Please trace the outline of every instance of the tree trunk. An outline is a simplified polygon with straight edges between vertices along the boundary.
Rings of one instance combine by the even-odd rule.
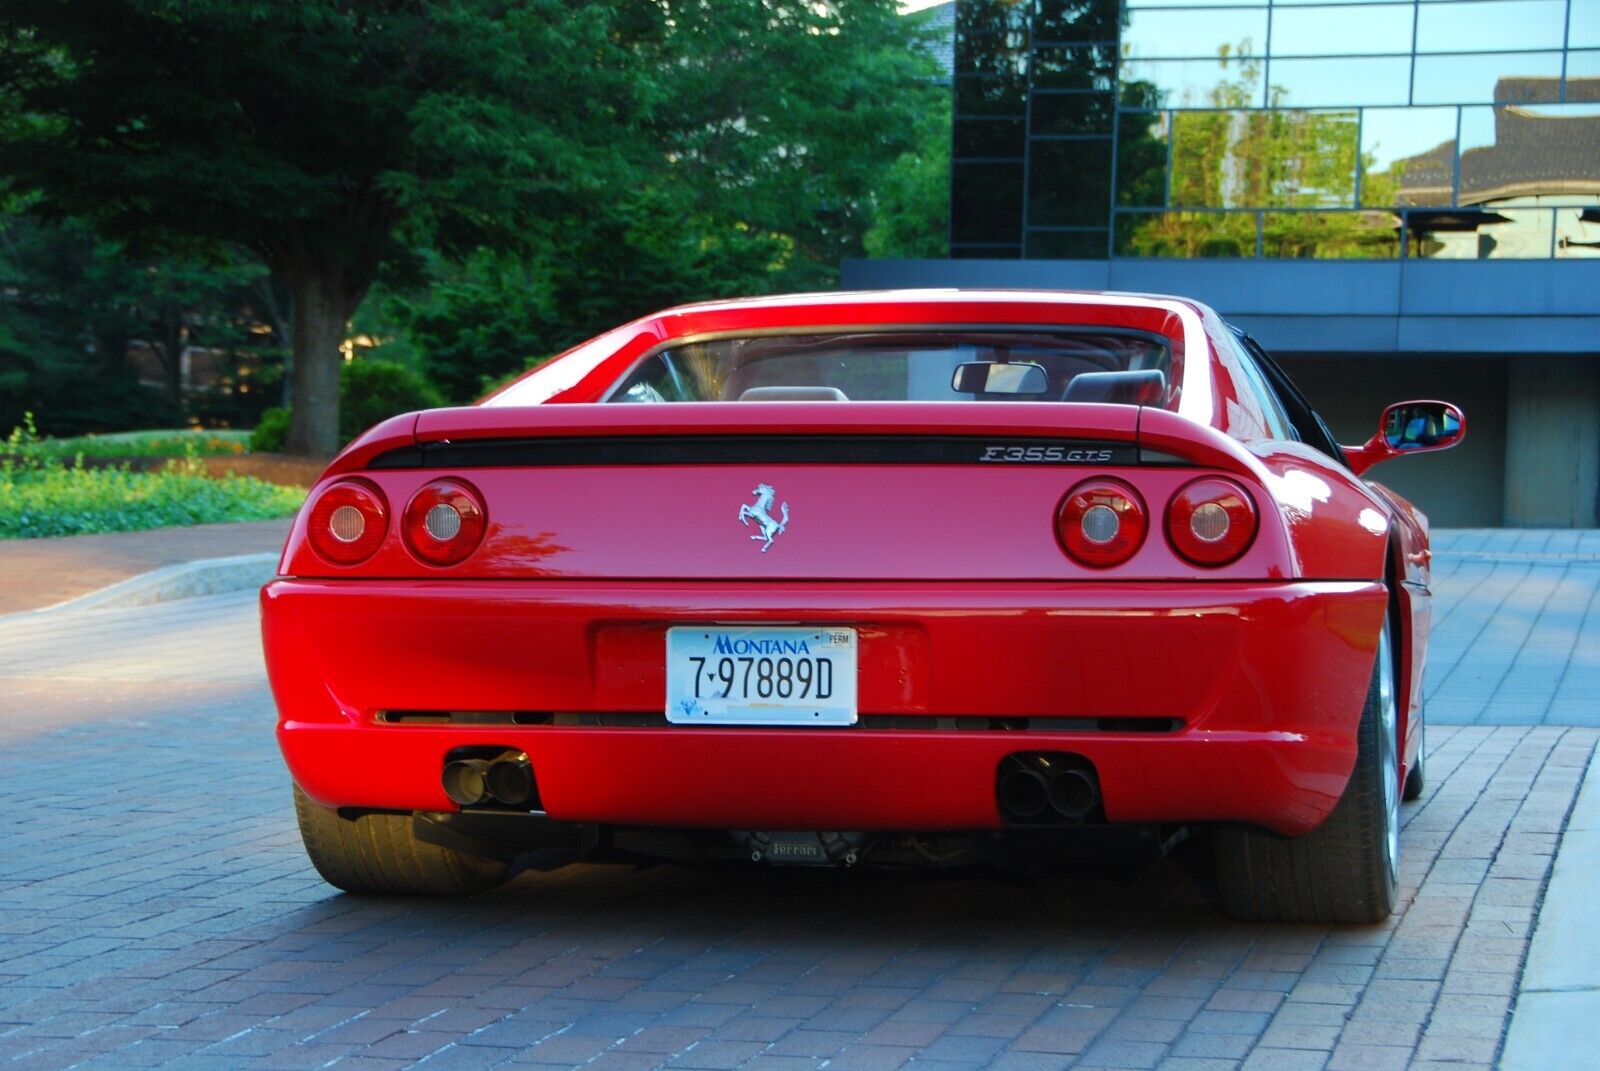
[[[330,457],[344,444],[339,432],[339,389],[343,342],[348,318],[354,307],[343,271],[325,265],[286,274],[293,300],[293,412],[286,450],[290,453],[318,457]]]

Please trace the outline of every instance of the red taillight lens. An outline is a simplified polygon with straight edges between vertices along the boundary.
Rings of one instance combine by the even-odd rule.
[[[1133,488],[1117,480],[1093,479],[1075,486],[1062,501],[1057,511],[1056,524],[1058,538],[1070,556],[1082,564],[1096,568],[1105,568],[1120,564],[1132,557],[1144,540],[1148,527],[1147,516],[1142,500]]]
[[[1166,517],[1166,531],[1173,548],[1186,560],[1202,566],[1220,566],[1236,560],[1249,547],[1257,531],[1257,514],[1249,493],[1234,481],[1208,476],[1192,482],[1179,489],[1169,504]]]
[[[366,560],[378,549],[387,534],[388,508],[382,492],[374,485],[358,480],[344,480],[331,485],[320,494],[312,506],[308,521],[308,536],[314,550],[327,561],[339,565],[354,565]]]
[[[486,529],[486,513],[480,494],[468,484],[455,480],[436,480],[426,485],[412,498],[405,511],[404,532],[407,545],[418,558],[432,565],[453,565],[467,558],[479,545]]]

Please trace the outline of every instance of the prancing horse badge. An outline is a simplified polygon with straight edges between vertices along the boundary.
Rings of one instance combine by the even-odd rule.
[[[764,541],[762,552],[768,551],[776,537],[785,531],[790,518],[787,501],[781,504],[781,519],[775,519],[770,512],[776,496],[774,488],[769,484],[761,483],[751,492],[755,497],[754,504],[741,504],[739,511],[739,522],[748,527],[753,520],[759,529],[758,533],[750,536],[753,541]]]

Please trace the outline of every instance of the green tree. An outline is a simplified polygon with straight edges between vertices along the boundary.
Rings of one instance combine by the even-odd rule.
[[[864,235],[865,251],[873,258],[942,258],[948,255],[952,121],[950,96],[945,93],[917,124],[917,143],[913,149],[901,154],[886,171],[877,195],[872,227]]]
[[[252,287],[262,270],[254,264],[226,260],[203,262],[174,257],[137,259],[77,222],[48,223],[21,212],[0,215],[0,426],[10,428],[31,410],[45,432],[66,434],[182,423],[185,414],[180,390],[181,356],[191,346],[251,355],[252,364],[266,361],[271,339],[258,334]],[[130,343],[141,343],[162,363],[166,388],[159,397],[138,384],[123,362]]]
[[[583,212],[616,173],[617,140],[638,122],[638,78],[624,75],[627,53],[618,40],[619,5],[547,0],[524,3],[294,0],[237,3],[232,0],[13,0],[0,9],[0,75],[31,122],[0,144],[0,173],[41,194],[41,211],[84,219],[140,252],[235,245],[250,249],[282,279],[293,297],[294,415],[290,449],[324,454],[338,447],[339,350],[348,320],[384,264],[406,256],[396,232],[403,225],[421,229],[445,252],[533,239],[547,216]]]
[[[638,281],[640,274],[577,233],[588,220],[605,220],[605,232],[663,231],[635,245],[685,250],[720,283],[729,254],[763,263],[757,281],[826,282],[844,255],[858,255],[880,170],[908,148],[928,65],[888,0],[728,0],[716,4],[653,0],[11,0],[0,9],[0,88],[28,119],[0,141],[0,173],[41,194],[41,211],[82,218],[140,252],[235,245],[250,249],[283,282],[293,298],[293,452],[328,453],[338,445],[339,348],[347,323],[382,269],[416,268],[412,249],[423,243],[449,262],[506,252],[586,277],[587,312],[616,311],[624,295],[593,289]],[[562,260],[572,249],[600,254],[602,263]]]

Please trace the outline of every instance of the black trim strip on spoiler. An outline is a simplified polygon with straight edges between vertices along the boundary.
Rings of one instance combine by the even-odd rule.
[[[801,463],[836,464],[1007,464],[1074,466],[1134,465],[1140,461],[1135,443],[1074,439],[996,436],[744,435],[693,436],[587,437],[446,441],[387,451],[370,461],[369,469]]]

